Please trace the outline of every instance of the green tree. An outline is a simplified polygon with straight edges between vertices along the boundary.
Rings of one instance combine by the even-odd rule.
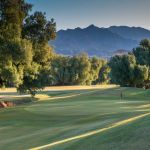
[[[0,0],[0,36],[8,40],[20,40],[22,30],[22,26],[24,18],[28,15],[28,11],[31,10],[32,5],[31,5],[27,3],[23,0]]]
[[[90,71],[90,75],[89,82],[90,84],[95,82],[92,81],[96,81],[99,77],[99,72],[103,65],[103,61],[105,61],[97,57],[93,57],[91,58],[90,59],[91,67]]]
[[[51,19],[51,21],[48,21],[45,16],[45,13],[39,12],[35,12],[34,14],[26,18],[24,22],[25,22],[24,24],[22,34],[24,39],[25,38],[31,40],[33,43],[33,45],[44,43],[44,44],[53,39],[55,39],[56,35],[56,22],[55,24],[54,19]]]
[[[32,6],[23,0],[0,0],[0,86],[15,86],[20,91],[27,91],[34,95],[37,89],[41,89],[49,83],[46,77],[45,81],[45,75],[47,78],[49,70],[50,71],[49,65],[50,67],[51,60],[54,54],[53,49],[49,46],[48,42],[56,37],[56,24],[53,19],[51,21],[47,21],[44,13],[40,12],[36,12],[32,15],[29,15],[29,11],[31,10]]]
[[[146,39],[145,39],[140,42],[140,46],[135,49],[133,49],[133,54],[135,55],[137,63],[141,65],[145,65],[150,66],[150,40]]]
[[[99,71],[98,78],[96,81],[97,84],[105,84],[109,83],[110,79],[109,75],[110,73],[110,68],[107,61],[103,61],[102,67],[101,67]]]
[[[134,68],[136,64],[136,60],[134,55],[125,55],[121,56],[116,56],[112,57],[109,63],[111,70],[111,74],[110,72],[112,82],[118,84],[122,86],[132,86],[134,85],[133,81],[134,77]]]
[[[142,85],[146,87],[144,88],[150,88],[150,40],[146,39],[145,39],[140,42],[140,46],[134,49],[133,50],[133,54],[135,55],[137,63],[137,65],[142,65],[140,68],[142,67],[144,69],[143,72],[143,76],[147,76],[147,71],[148,73],[148,77],[149,78],[145,77],[145,80],[143,84],[145,85]]]
[[[26,66],[30,65],[30,64],[32,60],[32,49],[31,42],[27,40],[23,40],[21,37],[22,23],[23,19],[27,16],[28,12],[28,11],[31,7],[32,6],[26,3],[22,0],[0,0],[0,72],[1,86],[12,85],[18,86],[22,81],[23,75],[23,71]]]
[[[72,84],[79,85],[85,85],[90,84],[89,79],[90,77],[90,73],[91,63],[90,63],[88,55],[84,53],[77,55],[73,57],[72,58],[70,64],[71,62],[71,68],[73,68],[69,71],[71,71],[71,75],[72,79],[71,80]]]
[[[70,70],[69,64],[69,60],[72,58],[63,56],[60,55],[56,55],[51,64],[51,72],[49,72],[53,75],[51,75],[52,79],[54,85],[66,85],[70,84],[70,77],[69,68]]]
[[[134,85],[137,87],[145,87],[145,81],[149,80],[148,79],[148,72],[149,74],[148,70],[149,71],[148,67],[144,65],[145,66],[137,65],[136,65],[134,69]]]

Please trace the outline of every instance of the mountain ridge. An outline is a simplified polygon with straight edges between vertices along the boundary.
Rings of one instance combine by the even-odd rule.
[[[103,57],[107,57],[112,56],[115,51],[119,49],[124,49],[129,51],[133,49],[135,47],[137,47],[140,41],[141,40],[145,38],[150,38],[150,30],[139,27],[118,26],[111,26],[107,28],[101,28],[96,26],[92,24],[92,25],[89,26],[85,28],[81,28],[79,27],[74,29],[60,30],[57,33],[57,37],[55,41],[50,42],[54,47],[54,48],[58,54],[59,53],[67,55],[74,55],[82,52],[86,52],[87,53],[91,56],[95,55]]]

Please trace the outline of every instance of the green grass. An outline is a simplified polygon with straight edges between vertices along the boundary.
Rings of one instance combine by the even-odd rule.
[[[61,140],[72,137],[99,129],[107,127],[117,122],[143,114],[150,112],[150,90],[146,90],[133,88],[113,88],[111,89],[80,90],[66,91],[41,92],[38,94],[42,94],[50,96],[44,101],[35,102],[27,105],[21,106],[15,108],[3,109],[0,110],[0,149],[5,150],[20,150],[32,148],[44,145]],[[56,146],[45,148],[51,150],[149,150],[150,146],[150,115],[149,115],[137,120],[108,130],[91,136],[57,145]],[[123,100],[120,99],[120,91],[123,91]],[[61,99],[58,97],[65,97],[67,96],[71,96],[66,98]],[[74,96],[76,94],[81,94],[81,95]],[[54,97],[57,99],[50,99]]]

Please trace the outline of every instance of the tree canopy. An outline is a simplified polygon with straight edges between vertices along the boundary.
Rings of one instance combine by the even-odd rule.
[[[123,86],[132,86],[139,87],[150,88],[150,41],[147,39],[145,39],[141,41],[139,47],[133,49],[132,53],[130,53],[126,55],[120,56],[116,56],[112,57],[109,63],[109,64],[111,68],[111,79],[113,83],[119,84]]]
[[[48,67],[51,58],[53,54],[52,47],[49,46],[48,41],[56,37],[56,24],[53,19],[51,21],[47,21],[44,13],[40,12],[36,12],[32,15],[29,15],[29,11],[32,9],[32,5],[25,2],[25,0],[0,0],[0,82],[1,86],[5,86],[9,85],[15,86],[21,91],[27,91],[31,92],[33,90],[42,88],[45,84],[44,82],[38,83],[40,82],[36,82],[41,76],[41,72],[45,71]]]

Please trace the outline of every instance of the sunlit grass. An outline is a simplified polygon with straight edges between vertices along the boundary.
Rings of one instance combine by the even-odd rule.
[[[31,103],[17,107],[5,109],[0,109],[0,149],[5,150],[10,150],[14,149],[16,150],[32,148],[49,144],[64,140],[70,138],[82,135],[95,131],[100,131],[106,128],[108,128],[120,122],[121,124],[103,132],[97,133],[81,139],[77,139],[46,148],[46,149],[57,150],[100,150],[98,149],[107,150],[124,150],[128,149],[133,150],[141,150],[141,146],[143,144],[144,150],[148,150],[150,138],[149,129],[150,131],[150,120],[149,115],[145,116],[141,115],[150,113],[150,90],[146,90],[134,88],[124,88],[115,87],[111,88],[91,89],[85,89],[71,90],[73,89],[63,90],[43,91],[39,92],[36,98],[38,100]],[[123,98],[121,101],[120,94],[121,90],[123,93]],[[137,117],[142,116],[134,120],[133,118]]]

